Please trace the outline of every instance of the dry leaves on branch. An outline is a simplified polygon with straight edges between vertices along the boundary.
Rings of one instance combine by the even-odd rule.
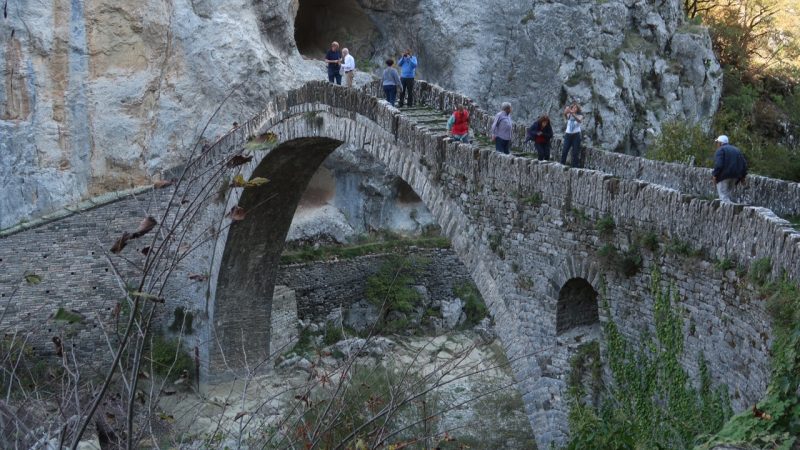
[[[42,279],[42,277],[38,275],[34,274],[26,274],[24,278],[27,283],[31,285],[35,285],[41,283]]]
[[[153,183],[153,185],[155,189],[159,189],[167,187],[172,185],[173,184],[173,180],[158,180]]]
[[[123,250],[129,241],[143,236],[152,230],[158,223],[153,216],[149,216],[141,221],[137,230],[132,233],[124,232],[122,236],[116,241],[110,250],[112,253],[117,254]]]
[[[130,292],[130,296],[133,297],[138,297],[143,299],[152,301],[156,303],[165,303],[165,299],[152,294],[150,294],[138,291],[132,291],[134,292]]]
[[[245,209],[238,206],[234,206],[231,210],[229,214],[230,217],[232,221],[240,221],[245,219],[247,213]]]
[[[253,156],[234,155],[225,165],[230,168],[240,166],[249,162],[253,159]]]
[[[235,176],[230,185],[231,187],[244,188],[251,188],[260,186],[268,182],[269,180],[265,178],[260,177],[256,177],[248,181],[245,180],[242,174],[239,174]]]
[[[772,416],[768,413],[765,411],[758,408],[754,405],[752,409],[752,410],[754,417],[764,420],[771,420]]]

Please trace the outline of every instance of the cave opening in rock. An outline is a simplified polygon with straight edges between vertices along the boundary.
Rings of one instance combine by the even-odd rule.
[[[343,48],[348,48],[357,61],[370,59],[374,52],[374,45],[380,35],[374,23],[356,0],[300,0],[295,22],[295,42],[300,53],[308,57],[321,59],[329,48],[332,41],[338,41]]]

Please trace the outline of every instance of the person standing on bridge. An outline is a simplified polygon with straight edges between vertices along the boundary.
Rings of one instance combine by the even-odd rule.
[[[469,112],[465,109],[463,104],[459,104],[448,120],[447,126],[448,132],[454,141],[455,140],[465,143],[469,143]]]
[[[402,90],[399,101],[399,107],[403,107],[405,103],[409,107],[413,107],[413,90],[415,78],[415,73],[417,65],[417,59],[410,49],[406,49],[403,55],[398,62],[398,64],[401,68],[401,74]],[[408,97],[407,103],[403,101]]]
[[[495,144],[497,151],[505,154],[509,154],[511,144],[513,125],[511,118],[512,108],[511,104],[505,101],[501,106],[501,111],[497,113],[491,127],[491,139]]]
[[[355,61],[353,56],[352,56],[347,48],[342,49],[343,61],[342,70],[344,73],[346,86],[350,88],[353,84],[353,81],[355,73]]]
[[[561,158],[561,164],[566,164],[567,157],[568,153],[572,152],[571,167],[576,168],[581,167],[580,163],[581,141],[581,123],[583,119],[581,108],[576,101],[564,109],[564,116],[567,121],[567,125],[564,136],[564,140]]]
[[[525,142],[533,141],[538,155],[538,160],[542,161],[550,159],[550,143],[554,133],[550,124],[549,116],[545,114],[537,119],[527,130]]]
[[[395,105],[397,89],[401,82],[400,77],[397,71],[393,66],[395,61],[391,59],[386,59],[386,67],[383,72],[382,81],[383,88],[386,96],[386,100],[393,106]]]
[[[341,85],[341,79],[340,66],[342,55],[339,49],[339,43],[335,41],[332,41],[330,50],[326,53],[325,62],[327,63],[328,77],[329,82]]]
[[[733,203],[731,197],[736,185],[745,181],[748,169],[747,162],[742,153],[738,148],[729,143],[729,138],[725,135],[720,135],[715,141],[716,147],[714,167],[712,173],[712,182],[715,183],[719,198],[722,203]]]

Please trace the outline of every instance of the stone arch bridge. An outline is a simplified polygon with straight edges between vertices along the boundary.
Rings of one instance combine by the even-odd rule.
[[[747,202],[760,206],[725,205],[704,199],[713,193],[708,171],[591,150],[584,155],[588,169],[569,169],[556,163],[498,154],[486,146],[451,143],[444,135],[445,112],[462,102],[471,110],[473,133],[485,134],[493,115],[481,110],[468,99],[424,82],[416,83],[420,108],[400,111],[379,100],[377,84],[358,90],[313,82],[268,103],[263,112],[206,149],[182,171],[184,182],[163,190],[141,189],[110,195],[2,232],[0,239],[0,327],[6,334],[31,328],[30,342],[42,353],[52,353],[50,337],[61,333],[80,356],[105,350],[103,331],[111,333],[121,291],[113,273],[133,277],[149,257],[139,252],[152,241],[133,242],[118,256],[107,252],[116,238],[148,213],[181,231],[168,237],[171,251],[192,248],[169,277],[160,272],[149,279],[152,286],[162,286],[168,317],[178,306],[194,314],[193,331],[186,337],[188,349],[193,349],[207,381],[266,367],[276,336],[286,331],[269,327],[274,322],[272,297],[277,264],[296,205],[315,171],[328,154],[344,143],[361,146],[412,187],[431,211],[484,297],[509,358],[539,445],[564,442],[567,431],[566,379],[571,353],[581,342],[598,337],[600,323],[610,318],[597,302],[598,292],[608,298],[610,315],[633,339],[652,328],[651,269],[658,267],[682,295],[687,318],[687,369],[697,371],[696,353],[704,352],[713,374],[730,386],[736,408],[745,408],[763,395],[769,374],[770,323],[763,304],[750,301],[749,288],[731,271],[720,270],[713,262],[724,259],[746,269],[756,259],[769,258],[774,274],[784,270],[793,280],[800,280],[800,234],[776,215],[800,213],[799,185],[754,176],[745,194]],[[229,188],[234,171],[247,180],[262,176],[272,181],[250,189]],[[60,308],[84,317],[79,326],[54,319],[54,312]],[[226,168],[233,155],[254,157],[242,166]],[[524,127],[516,127],[513,146],[523,151]],[[246,219],[233,222],[230,212],[235,207],[244,208]],[[176,211],[192,211],[184,225]],[[28,275],[37,275],[42,282],[24,282]]]

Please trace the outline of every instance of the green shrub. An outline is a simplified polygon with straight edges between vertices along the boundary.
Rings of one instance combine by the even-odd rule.
[[[478,289],[472,281],[458,286],[453,286],[453,294],[464,301],[464,310],[466,317],[465,327],[471,327],[478,324],[488,314],[488,310]]]
[[[658,236],[652,232],[648,232],[642,235],[641,235],[638,241],[640,246],[653,252],[657,251],[659,248],[659,243]]]
[[[760,286],[765,285],[769,278],[769,276],[772,270],[772,263],[770,257],[766,257],[755,260],[751,264],[749,274],[750,279],[756,284]]]
[[[641,269],[643,265],[643,260],[638,248],[633,246],[632,248],[620,255],[618,263],[618,270],[627,277],[631,277],[637,274]]]
[[[597,221],[596,226],[597,231],[605,235],[611,234],[615,228],[615,223],[613,217],[610,215],[606,215]]]
[[[152,335],[149,350],[150,361],[156,374],[172,379],[176,379],[182,376],[187,376],[191,379],[194,375],[195,369],[195,365],[190,355],[181,348],[177,340],[168,339],[160,335]]]
[[[332,345],[340,341],[344,338],[344,334],[342,328],[338,326],[332,322],[327,322],[326,324],[324,337],[323,341],[326,346]]]
[[[602,259],[607,263],[613,262],[613,260],[617,258],[618,252],[615,246],[611,244],[605,244],[599,248],[598,252],[598,256]]]
[[[711,140],[699,125],[688,123],[684,121],[662,123],[661,132],[646,154],[648,158],[661,161],[681,163],[707,167],[713,162],[714,151]]]
[[[715,264],[715,267],[721,271],[725,271],[730,270],[736,267],[735,263],[730,259],[728,258],[723,258],[718,260]]]
[[[502,250],[502,235],[498,233],[499,234],[493,234],[489,236],[489,246],[492,251],[498,254],[498,250]]]
[[[543,201],[541,194],[537,192],[524,199],[524,203],[532,206],[537,207],[541,206],[541,205]]]
[[[174,318],[172,323],[169,327],[169,330],[173,332],[182,332],[188,335],[193,334],[193,314],[186,311],[185,307],[179,306],[174,309]]]
[[[378,273],[368,278],[365,291],[366,298],[371,303],[381,309],[381,324],[385,324],[385,320],[388,314],[393,311],[405,313],[413,311],[419,304],[421,299],[419,293],[411,287],[414,283],[415,277],[430,261],[424,258],[416,257],[394,257],[382,266]]]
[[[63,321],[71,324],[80,323],[83,321],[83,317],[75,312],[65,310],[64,308],[58,308],[57,312],[53,315],[53,320],[59,321]]]
[[[673,254],[690,257],[698,257],[702,255],[702,250],[694,248],[689,242],[685,241],[675,238],[674,238],[667,244],[666,249],[667,251]]]

